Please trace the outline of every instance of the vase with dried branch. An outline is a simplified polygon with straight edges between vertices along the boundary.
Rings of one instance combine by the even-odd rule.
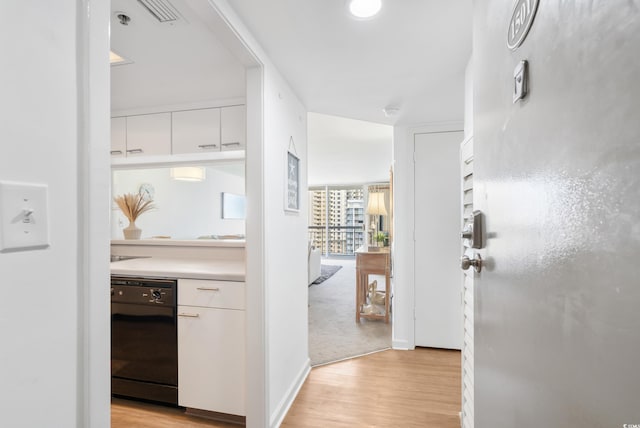
[[[129,226],[123,229],[124,237],[126,239],[139,239],[141,235],[141,229],[136,226],[135,223],[136,219],[142,214],[155,208],[153,200],[147,199],[140,193],[135,194],[131,193],[124,194],[114,197],[114,200],[129,221]]]

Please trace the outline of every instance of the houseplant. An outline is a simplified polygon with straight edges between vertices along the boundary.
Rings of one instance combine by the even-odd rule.
[[[141,193],[127,193],[125,194],[114,197],[114,200],[129,221],[129,225],[123,229],[124,237],[126,239],[139,239],[141,234],[141,229],[136,226],[135,223],[136,219],[142,214],[155,208],[152,199],[145,199]]]
[[[385,233],[380,231],[381,232],[377,232],[374,236],[374,239],[378,244],[379,247],[383,247],[386,239],[386,235]]]

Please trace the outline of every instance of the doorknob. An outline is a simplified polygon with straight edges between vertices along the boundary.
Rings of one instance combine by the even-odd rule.
[[[480,255],[476,254],[474,259],[470,259],[468,256],[464,255],[461,259],[461,267],[464,271],[465,270],[469,269],[469,267],[473,266],[476,272],[481,272],[482,268],[482,259]]]

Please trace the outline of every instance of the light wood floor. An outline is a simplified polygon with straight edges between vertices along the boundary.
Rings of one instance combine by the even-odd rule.
[[[402,351],[388,350],[362,357],[313,369],[284,421],[282,427],[296,428],[345,427],[460,428],[459,415],[461,404],[460,352],[422,348],[414,351]]]
[[[207,419],[185,415],[181,409],[127,400],[113,398],[111,405],[111,428],[209,428],[213,427],[222,428],[238,428],[238,425],[211,421]]]
[[[459,428],[458,413],[460,409],[460,351],[428,349],[418,349],[414,351],[399,351],[389,350],[350,360],[313,368],[281,427],[289,428],[333,428],[344,427]],[[112,428],[169,428],[238,427],[230,424],[219,423],[184,415],[179,409],[114,399],[112,403]]]

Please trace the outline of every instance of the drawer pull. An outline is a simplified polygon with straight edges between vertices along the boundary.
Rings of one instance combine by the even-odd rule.
[[[207,287],[198,287],[197,290],[204,291],[220,291],[220,289],[216,287],[217,288]]]
[[[218,147],[217,144],[205,144],[201,145],[198,145],[199,148],[204,149],[212,148],[216,148]]]
[[[235,145],[239,146],[240,144],[240,142],[229,142],[227,143],[222,143],[222,146],[226,146],[224,147],[231,146],[237,146]]]
[[[123,154],[123,151],[121,150],[114,150],[110,151],[110,154],[113,155],[119,155]]]
[[[139,148],[135,149],[133,149],[125,150],[128,152],[126,153],[137,154],[143,153],[143,150]]]
[[[179,317],[183,317],[198,318],[199,316],[199,314],[181,313],[178,314]]]

